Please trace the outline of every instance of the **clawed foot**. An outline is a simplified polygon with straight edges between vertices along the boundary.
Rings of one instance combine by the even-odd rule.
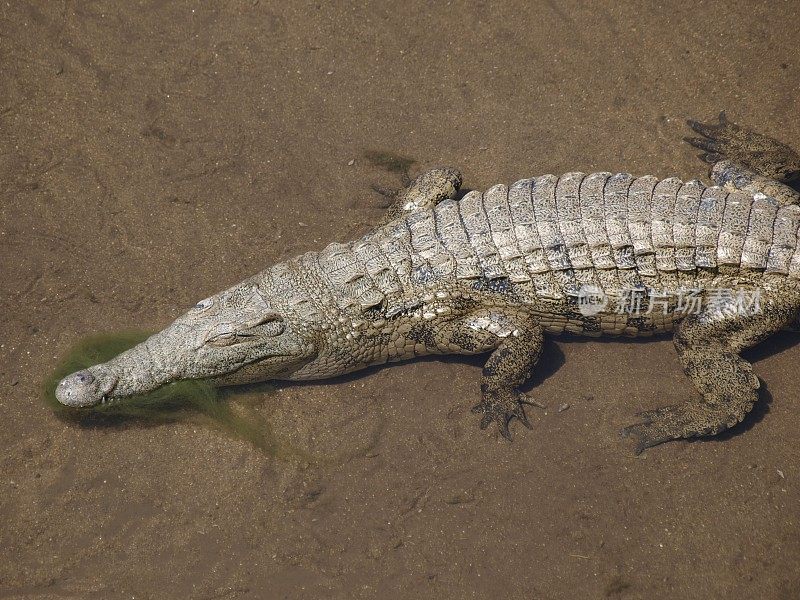
[[[688,120],[687,124],[695,131],[705,137],[685,137],[684,141],[705,152],[698,156],[705,162],[712,164],[726,158],[736,159],[738,155],[746,153],[740,141],[736,139],[741,130],[739,126],[729,121],[724,111],[719,114],[718,123],[703,123],[693,120]]]
[[[687,121],[688,125],[703,137],[687,137],[683,140],[704,152],[698,156],[704,161],[711,164],[727,159],[762,175],[781,181],[789,181],[800,176],[800,158],[790,147],[769,137],[744,128],[728,120],[724,111],[719,114],[717,123],[704,123],[692,120]]]
[[[521,393],[508,390],[501,390],[494,392],[484,392],[482,401],[472,408],[472,412],[483,415],[480,422],[480,429],[486,429],[492,422],[496,423],[502,436],[508,440],[513,440],[509,428],[509,423],[515,417],[520,420],[525,427],[533,429],[524,411],[523,405],[526,404],[545,409],[544,405],[533,400]]]
[[[625,427],[622,431],[622,436],[634,436],[638,440],[633,452],[638,456],[646,449],[665,442],[682,438],[681,434],[676,426],[674,417],[671,413],[677,407],[665,407],[658,409],[637,413],[637,417],[642,418],[641,422]]]
[[[638,455],[646,449],[668,441],[717,434],[741,422],[746,410],[742,411],[742,415],[730,413],[731,406],[724,408],[701,402],[688,402],[678,405],[668,406],[636,414],[642,421],[624,428],[621,434],[625,436],[633,436],[638,439],[634,454]]]

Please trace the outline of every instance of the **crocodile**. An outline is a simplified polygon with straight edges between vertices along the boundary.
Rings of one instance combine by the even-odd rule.
[[[524,405],[545,405],[520,390],[539,360],[545,335],[563,333],[584,336],[648,336],[671,332],[681,365],[699,394],[683,403],[640,413],[637,422],[622,431],[636,440],[636,453],[665,441],[717,434],[741,422],[757,400],[760,381],[740,352],[793,323],[800,310],[800,195],[790,185],[800,178],[800,156],[787,145],[733,123],[722,113],[716,122],[687,121],[698,136],[683,139],[701,151],[713,184],[617,173],[545,175],[479,191],[460,192],[462,177],[455,168],[437,168],[421,174],[400,192],[380,224],[355,242],[335,243],[275,265],[222,292],[202,300],[158,334],[107,362],[68,375],[56,387],[57,400],[69,406],[88,407],[148,392],[181,379],[202,379],[219,386],[274,380],[315,380],[425,355],[489,353],[480,377],[481,400],[474,408],[483,430],[494,422],[504,438],[512,439],[509,424],[514,419],[531,429]]]

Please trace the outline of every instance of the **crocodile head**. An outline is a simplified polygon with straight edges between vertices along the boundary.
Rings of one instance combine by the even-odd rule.
[[[186,379],[204,379],[218,385],[285,378],[309,361],[314,353],[312,337],[299,321],[274,309],[255,281],[251,279],[200,302],[165,329],[109,361],[72,374],[64,378],[56,387],[56,397],[63,404],[75,407],[86,407],[150,392],[168,383]]]

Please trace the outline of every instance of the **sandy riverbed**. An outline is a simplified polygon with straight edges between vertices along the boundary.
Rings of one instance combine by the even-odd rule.
[[[724,107],[735,120],[799,145],[800,38],[794,2],[649,2],[361,3],[352,6],[258,1],[243,2],[3,2],[0,6],[0,295],[0,598],[500,598],[795,598],[800,596],[800,383],[795,335],[782,334],[748,354],[766,385],[762,403],[743,428],[711,442],[666,444],[637,458],[618,433],[638,410],[678,402],[691,392],[668,339],[647,343],[550,340],[532,392],[551,409],[531,413],[533,432],[517,427],[513,445],[477,427],[478,361],[422,361],[332,383],[262,389],[257,408],[285,452],[274,455],[191,421],[155,426],[81,427],[56,419],[39,397],[43,380],[70,346],[87,333],[160,328],[196,301],[284,257],[358,235],[380,218],[382,199],[370,186],[397,186],[397,176],[365,158],[372,151],[413,157],[415,170],[441,163],[460,167],[471,189],[548,172],[605,170],[696,178],[706,171],[681,140],[686,117],[710,118]]]

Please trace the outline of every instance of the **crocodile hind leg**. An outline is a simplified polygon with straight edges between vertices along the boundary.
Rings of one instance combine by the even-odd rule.
[[[787,185],[760,175],[728,160],[722,160],[713,165],[710,172],[711,179],[718,185],[729,192],[737,190],[743,191],[754,196],[760,194],[773,198],[783,207],[792,204],[800,204],[800,193]]]
[[[540,357],[544,338],[542,327],[534,318],[522,311],[517,311],[510,308],[495,308],[475,311],[462,318],[433,326],[435,330],[435,346],[439,352],[451,354],[475,354],[492,351],[482,370],[481,385],[482,400],[471,411],[481,415],[480,427],[485,430],[492,422],[496,423],[502,436],[511,441],[509,422],[514,418],[518,419],[528,428],[532,428],[523,409],[524,403],[544,408],[543,405],[531,399],[516,389],[527,380]]]
[[[679,325],[674,338],[674,343],[684,369],[703,399],[640,413],[643,421],[623,429],[623,434],[637,436],[636,454],[641,453],[646,448],[675,439],[714,435],[741,422],[757,400],[757,393],[760,383],[750,364],[739,355],[741,351],[758,343],[793,321],[797,314],[799,305],[797,291],[788,289],[761,295],[758,310],[743,311],[734,298],[699,313],[688,315]]]
[[[700,138],[684,138],[689,143],[705,152],[699,158],[711,164],[727,159],[757,174],[770,179],[786,183],[800,178],[800,156],[789,146],[762,134],[743,128],[728,120],[723,110],[719,116],[717,123],[703,123],[692,120],[688,121],[689,127],[704,137]]]
[[[774,198],[782,205],[800,203],[800,194],[786,184],[800,179],[800,156],[790,147],[769,137],[741,127],[728,120],[722,111],[716,124],[688,120],[689,127],[704,137],[691,137],[683,138],[691,145],[703,151],[699,158],[712,165],[710,176],[714,182],[730,191],[741,190],[754,195],[760,193]]]

